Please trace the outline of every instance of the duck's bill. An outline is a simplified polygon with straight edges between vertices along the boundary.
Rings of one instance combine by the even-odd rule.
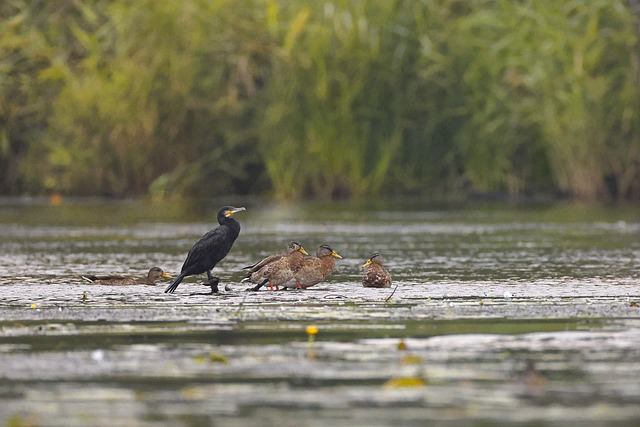
[[[303,254],[304,255],[308,255],[308,254],[304,248],[302,247],[300,247],[299,252]]]
[[[362,268],[368,267],[368,266],[372,264],[372,262],[370,258],[369,260],[368,260],[363,264]]]
[[[342,259],[343,257],[341,255],[334,251],[332,251],[331,256],[335,257],[336,258]]]
[[[172,278],[172,276],[165,272],[164,271],[161,277],[166,278]]]

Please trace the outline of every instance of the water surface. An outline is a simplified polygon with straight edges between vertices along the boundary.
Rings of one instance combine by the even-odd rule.
[[[443,206],[400,203],[364,205],[277,205],[245,200],[248,211],[237,215],[244,229],[228,257],[214,271],[222,280],[221,293],[209,295],[201,277],[187,278],[172,296],[163,293],[164,285],[117,287],[90,285],[79,275],[121,273],[141,276],[155,264],[176,275],[190,246],[211,227],[219,203],[149,205],[139,202],[78,201],[57,206],[4,200],[0,207],[0,418],[6,425],[334,425],[408,425],[478,423],[540,423],[546,425],[636,425],[640,418],[640,269],[640,221],[636,208],[606,208],[568,204],[541,206],[485,205]],[[328,281],[306,291],[246,292],[240,269],[271,253],[283,251],[289,239],[301,242],[309,252],[326,242],[345,257]],[[362,264],[374,250],[383,253],[395,280],[393,289],[364,289],[360,283]],[[311,344],[305,327],[315,325],[320,330]],[[536,367],[532,375],[524,373],[531,362]]]

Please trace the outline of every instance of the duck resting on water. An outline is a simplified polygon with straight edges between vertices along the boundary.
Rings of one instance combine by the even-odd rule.
[[[244,269],[248,270],[247,275],[241,282],[248,281],[257,285],[249,290],[257,291],[268,282],[270,290],[278,290],[280,286],[292,279],[295,273],[302,267],[304,256],[308,254],[299,242],[294,241],[290,241],[287,247],[287,255],[279,254],[271,255],[250,266],[244,267]]]
[[[284,288],[294,288],[306,289],[323,281],[335,270],[335,262],[334,258],[342,259],[342,256],[335,252],[329,244],[324,244],[318,247],[315,257],[309,256],[304,258],[302,267],[298,271],[291,280],[284,284]]]
[[[391,287],[391,276],[384,266],[384,258],[380,253],[376,252],[363,264],[362,268],[365,268],[362,282],[364,287],[385,288]]]
[[[240,232],[240,223],[231,217],[236,213],[247,210],[243,207],[239,207],[225,206],[218,210],[217,217],[219,226],[211,230],[198,240],[190,250],[182,267],[181,272],[169,286],[165,289],[165,293],[174,293],[176,289],[183,279],[188,276],[206,273],[208,278],[208,286],[211,286],[212,293],[218,292],[218,287],[219,279],[213,276],[211,271],[229,252]]]
[[[139,284],[148,285],[155,285],[157,280],[160,278],[171,278],[173,277],[166,273],[159,267],[152,267],[149,271],[145,279],[140,279],[129,276],[119,275],[83,275],[82,278],[93,284],[108,285],[135,285]]]

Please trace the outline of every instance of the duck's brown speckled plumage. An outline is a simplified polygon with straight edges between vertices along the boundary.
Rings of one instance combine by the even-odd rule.
[[[364,287],[387,288],[391,287],[392,278],[390,274],[383,265],[384,263],[384,259],[381,254],[376,252],[371,256],[363,266],[364,270],[364,275],[362,282]]]
[[[339,254],[332,249],[331,246],[324,244],[317,248],[316,257],[309,256],[304,259],[302,267],[286,285],[286,287],[296,287],[305,289],[315,285],[325,280],[335,269],[335,262],[334,258],[343,258]]]
[[[248,271],[247,276],[243,281],[249,281],[258,285],[251,289],[257,291],[264,285],[268,283],[271,290],[278,289],[282,285],[286,283],[293,278],[294,274],[302,267],[304,256],[308,255],[304,248],[297,242],[291,240],[287,247],[287,255],[278,254],[269,256],[251,266],[245,267]]]
[[[149,285],[155,285],[157,280],[160,278],[171,278],[171,276],[158,267],[154,267],[149,270],[146,279],[140,279],[128,276],[120,275],[84,275],[82,278],[94,284],[120,286],[127,285],[136,285],[140,284]]]

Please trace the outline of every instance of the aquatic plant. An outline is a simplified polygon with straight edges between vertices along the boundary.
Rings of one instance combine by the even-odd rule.
[[[640,43],[638,37],[640,11],[634,1],[550,2],[493,0],[410,2],[249,0],[244,2],[156,1],[31,2],[16,0],[0,4],[0,194],[151,195],[155,196],[266,193],[282,198],[318,197],[323,198],[357,197],[400,192],[408,194],[460,193],[475,190],[517,194],[550,191],[586,198],[640,200]]]

